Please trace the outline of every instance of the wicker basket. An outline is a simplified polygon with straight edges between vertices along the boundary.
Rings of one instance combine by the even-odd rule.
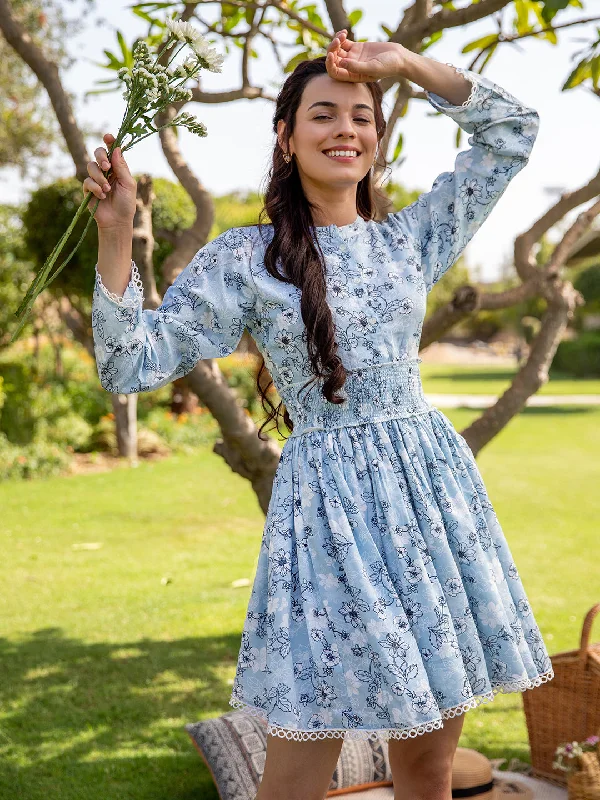
[[[567,774],[568,800],[600,800],[600,742],[597,747],[592,751],[584,752],[578,756],[579,766],[578,771]]]
[[[568,783],[566,774],[552,766],[557,745],[570,741],[581,741],[593,734],[600,728],[600,643],[589,645],[589,638],[593,620],[600,611],[600,603],[596,603],[587,613],[583,623],[579,649],[555,654],[551,658],[554,675],[552,680],[522,694],[531,754],[532,776],[546,779],[564,787]]]

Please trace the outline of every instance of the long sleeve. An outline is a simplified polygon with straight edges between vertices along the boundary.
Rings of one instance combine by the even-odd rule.
[[[438,95],[427,92],[427,99],[432,106],[453,119],[469,136],[470,149],[462,151],[456,157],[454,171],[441,173],[434,182],[430,191],[424,193],[410,206],[388,215],[390,224],[399,241],[405,241],[408,235],[419,254],[424,281],[428,291],[455,262],[495,205],[514,176],[526,165],[538,132],[539,115],[486,77],[460,67],[453,67],[472,83],[470,98],[461,106],[454,106]]]
[[[110,392],[128,394],[156,389],[190,372],[199,359],[228,356],[235,349],[252,314],[256,298],[256,294],[249,267],[250,236],[238,227],[224,232],[201,248],[165,293],[162,303],[157,309],[143,309],[143,291],[137,268],[133,261],[130,281],[122,297],[108,291],[102,282],[96,263],[92,310],[92,326],[97,369],[102,386]]]

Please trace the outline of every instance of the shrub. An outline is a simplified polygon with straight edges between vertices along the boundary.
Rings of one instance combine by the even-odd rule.
[[[256,386],[256,373],[259,361],[255,355],[250,353],[232,353],[231,355],[219,360],[219,366],[230,387],[234,388],[237,392],[241,405],[253,414],[260,408],[260,402]]]
[[[191,452],[197,448],[213,444],[219,436],[219,428],[213,416],[201,407],[197,407],[192,414],[186,414],[176,415],[163,408],[157,408],[150,412],[144,422],[144,427],[160,436],[167,446],[175,452]]]
[[[0,481],[11,479],[28,479],[36,477],[48,477],[57,475],[64,471],[70,462],[70,454],[56,445],[42,441],[33,442],[23,447],[19,447],[12,445],[4,434],[0,433]]]
[[[31,354],[27,354],[14,361],[6,359],[0,362],[0,375],[3,380],[4,403],[0,411],[0,432],[5,434],[9,442],[15,445],[27,445],[42,440],[78,450],[87,450],[93,424],[110,404],[110,399],[99,384],[85,381],[82,376],[68,375],[58,377],[41,370],[36,372]]]
[[[581,333],[576,339],[560,341],[552,366],[553,370],[558,371],[581,378],[590,377],[600,377],[600,331],[590,331]]]

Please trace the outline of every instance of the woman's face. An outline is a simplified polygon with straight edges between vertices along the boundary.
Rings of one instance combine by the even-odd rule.
[[[288,152],[295,155],[300,175],[316,184],[334,185],[341,188],[357,184],[368,172],[374,160],[377,146],[373,99],[367,86],[362,82],[353,83],[334,80],[327,73],[312,78],[305,87],[300,104],[296,112],[295,129],[290,139]],[[335,157],[327,152],[350,148],[358,154],[344,157]],[[279,142],[283,143],[282,135],[286,125],[281,119],[278,124]]]

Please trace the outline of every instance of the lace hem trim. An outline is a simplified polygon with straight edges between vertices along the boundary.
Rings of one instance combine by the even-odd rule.
[[[231,697],[228,704],[233,707],[267,722],[267,734],[275,735],[281,738],[300,741],[329,738],[368,739],[408,739],[443,727],[443,720],[455,717],[486,702],[491,702],[498,693],[509,693],[534,688],[554,678],[553,668],[533,679],[523,679],[495,686],[489,693],[477,695],[458,705],[448,708],[440,709],[441,718],[409,728],[401,729],[355,729],[351,728],[306,730],[288,729],[269,722],[267,713],[263,709]]]
[[[479,88],[479,83],[467,69],[453,64],[446,61],[446,65],[454,69],[457,74],[461,75],[471,83],[471,90],[468,98],[461,105],[453,105],[445,101],[444,110],[449,110],[464,109],[470,106],[474,100]],[[427,98],[435,105],[439,105],[432,98],[433,93],[426,91]]]
[[[130,279],[125,291],[131,287],[136,292],[137,296],[128,298],[109,291],[103,283],[101,276],[98,270],[98,265],[95,266],[95,276],[96,286],[111,300],[121,306],[125,307],[136,308],[143,302],[144,298],[143,286],[137,266],[133,260],[131,262],[131,270]]]

